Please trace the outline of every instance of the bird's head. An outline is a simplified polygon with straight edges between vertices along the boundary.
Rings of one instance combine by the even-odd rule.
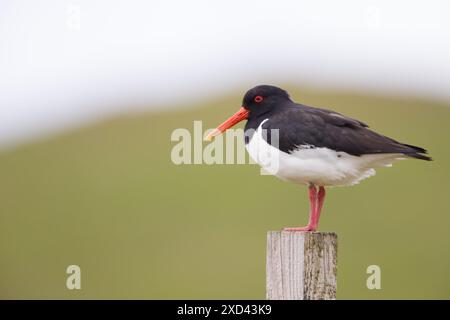
[[[291,101],[288,93],[284,89],[269,85],[259,85],[247,91],[244,96],[241,108],[233,115],[220,125],[205,138],[211,141],[213,137],[219,135],[243,120],[248,119],[253,117],[257,117],[270,111],[278,105],[282,104],[282,103]]]

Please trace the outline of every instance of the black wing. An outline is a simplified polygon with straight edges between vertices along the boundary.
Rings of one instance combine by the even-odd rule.
[[[345,152],[352,155],[359,156],[367,154],[397,153],[424,160],[431,160],[431,158],[425,155],[428,152],[422,148],[401,143],[395,140],[377,133],[369,129],[366,124],[333,111],[295,104],[286,108],[281,112],[275,114],[267,121],[263,125],[263,129],[275,129],[279,129],[279,149],[288,153],[303,145],[307,145],[311,147],[325,147],[333,150]],[[268,130],[267,140],[270,142],[270,130]]]

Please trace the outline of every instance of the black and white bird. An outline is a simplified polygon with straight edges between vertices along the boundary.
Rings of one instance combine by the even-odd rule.
[[[375,174],[375,168],[389,166],[395,161],[407,158],[431,160],[424,148],[402,143],[373,131],[364,123],[330,110],[311,107],[293,102],[286,91],[278,87],[267,85],[261,85],[249,90],[244,96],[242,107],[231,117],[219,126],[207,136],[208,141],[243,120],[247,120],[245,131],[246,148],[251,158],[268,172],[283,180],[309,186],[310,213],[309,222],[306,227],[285,228],[286,231],[313,231],[317,229],[325,195],[325,186],[351,186]]]

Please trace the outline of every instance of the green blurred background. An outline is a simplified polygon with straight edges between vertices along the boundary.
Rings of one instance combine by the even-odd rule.
[[[172,130],[179,128],[192,129],[194,120],[203,120],[204,128],[214,127],[240,107],[243,91],[159,113],[127,114],[35,142],[4,150],[0,154],[0,298],[45,298],[206,299],[265,299],[265,244],[267,231],[306,224],[308,205],[306,188],[283,182],[271,176],[261,176],[257,165],[174,165],[169,156],[174,143],[169,140]],[[450,178],[449,163],[450,105],[431,101],[314,90],[286,85],[295,101],[335,110],[368,123],[372,129],[404,142],[421,146],[430,151],[433,162],[411,160],[395,163],[393,168],[379,169],[377,175],[354,187],[329,189],[319,230],[336,232],[339,237],[338,268],[338,299],[450,298],[450,218],[447,182]],[[72,264],[80,265],[82,273],[82,290],[67,290],[65,268]],[[373,264],[379,265],[382,271],[381,290],[368,290],[366,268]]]

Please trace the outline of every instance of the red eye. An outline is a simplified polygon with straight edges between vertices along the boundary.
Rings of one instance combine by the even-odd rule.
[[[257,104],[258,103],[262,102],[264,98],[261,96],[259,95],[255,97],[254,100]]]

